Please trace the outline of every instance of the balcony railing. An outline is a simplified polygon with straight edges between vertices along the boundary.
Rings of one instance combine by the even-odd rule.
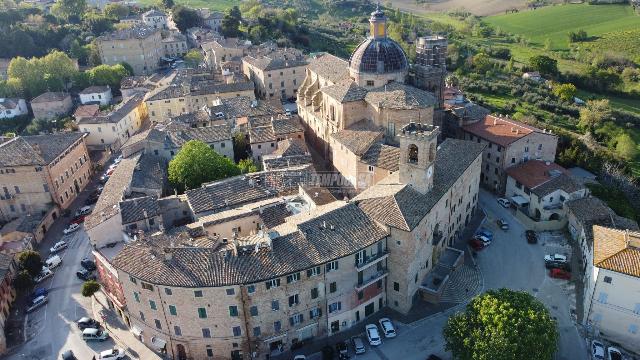
[[[384,269],[379,270],[374,274],[363,280],[358,282],[356,286],[356,290],[359,291],[363,289],[388,275],[388,271],[386,268],[382,268]]]
[[[359,262],[356,258],[355,264],[356,270],[361,271],[386,258],[387,258],[389,254],[387,250],[384,251],[380,252],[373,256],[366,256],[360,261]]]

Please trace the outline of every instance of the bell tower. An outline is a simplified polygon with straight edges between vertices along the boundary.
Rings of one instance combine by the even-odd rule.
[[[431,190],[433,186],[434,166],[436,154],[437,142],[437,138],[440,132],[439,127],[427,124],[413,123],[413,122],[404,126],[398,136],[400,141],[400,152],[399,179],[402,184],[407,184],[411,186],[419,192],[425,194]]]

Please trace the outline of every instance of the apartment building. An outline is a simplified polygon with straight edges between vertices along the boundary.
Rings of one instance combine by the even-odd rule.
[[[276,143],[285,139],[297,139],[304,142],[304,129],[300,123],[300,119],[296,116],[289,117],[283,116],[278,118],[270,117],[249,119],[249,127],[248,131],[249,139],[249,143],[252,155],[255,161],[261,162],[263,157],[272,153],[277,149]]]
[[[35,119],[43,119],[50,120],[70,114],[73,109],[73,103],[70,94],[62,92],[46,92],[31,100],[31,106],[33,113]]]
[[[0,146],[0,182],[2,189],[0,196],[0,217],[6,221],[28,214],[45,214],[54,204],[63,209],[67,208],[80,192],[89,183],[92,170],[85,142],[85,133],[58,133],[53,134],[8,138],[4,138]]]
[[[97,104],[103,106],[109,105],[113,99],[111,90],[109,86],[91,86],[84,89],[79,93],[79,97],[81,104],[85,105],[90,104]]]
[[[146,95],[145,102],[148,108],[150,120],[159,123],[165,123],[171,118],[179,115],[194,112],[212,104],[220,99],[245,96],[254,99],[254,84],[241,76],[226,77],[221,75],[199,70],[188,69],[177,71],[175,76],[168,85],[161,86]]]
[[[205,62],[209,68],[215,71],[219,70],[225,62],[230,61],[233,59],[241,59],[248,51],[251,45],[251,42],[234,38],[227,38],[204,42],[201,46],[205,54]]]
[[[256,95],[259,99],[288,99],[296,96],[298,88],[306,77],[305,70],[308,63],[305,57],[300,50],[292,48],[283,49],[283,48],[270,47],[259,50],[242,58],[243,73],[254,82]]]
[[[98,37],[96,43],[102,64],[113,65],[123,62],[128,63],[133,69],[135,75],[148,75],[154,72],[158,69],[160,63],[160,59],[164,54],[164,50],[160,30],[155,28],[145,27],[134,27],[126,29],[117,30],[108,34]]]
[[[174,31],[162,39],[162,44],[164,48],[164,56],[169,57],[177,57],[185,55],[188,51],[187,40],[186,36],[176,31]]]
[[[481,183],[484,187],[501,195],[505,194],[507,175],[505,169],[532,160],[537,160],[545,162],[554,162],[556,153],[558,137],[550,131],[538,129],[506,117],[488,115],[482,120],[462,127],[463,139],[477,142],[486,145],[485,152],[483,159]]]
[[[155,29],[167,29],[167,15],[161,11],[156,9],[152,9],[142,14],[142,23],[147,27]]]
[[[127,140],[130,137],[138,132],[148,117],[146,105],[142,94],[136,94],[116,106],[113,110],[99,114],[97,116],[81,118],[78,122],[78,126],[81,131],[88,133],[86,140],[88,146],[96,148],[105,148],[109,147],[115,150],[120,148]]]

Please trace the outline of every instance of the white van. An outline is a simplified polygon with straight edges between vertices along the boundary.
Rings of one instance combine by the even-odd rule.
[[[62,263],[62,259],[58,255],[54,255],[46,260],[45,263],[45,264],[49,269],[53,269],[60,265]]]
[[[87,328],[83,330],[82,335],[83,340],[88,341],[96,340],[101,342],[105,340],[109,337],[108,333],[106,331],[93,328]]]

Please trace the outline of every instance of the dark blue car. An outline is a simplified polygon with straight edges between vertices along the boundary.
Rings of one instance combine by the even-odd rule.
[[[490,231],[484,228],[480,228],[476,234],[476,235],[480,235],[485,237],[491,241],[493,238],[493,233]]]
[[[36,288],[31,295],[31,299],[34,299],[41,296],[45,296],[48,294],[48,290],[44,288]]]

